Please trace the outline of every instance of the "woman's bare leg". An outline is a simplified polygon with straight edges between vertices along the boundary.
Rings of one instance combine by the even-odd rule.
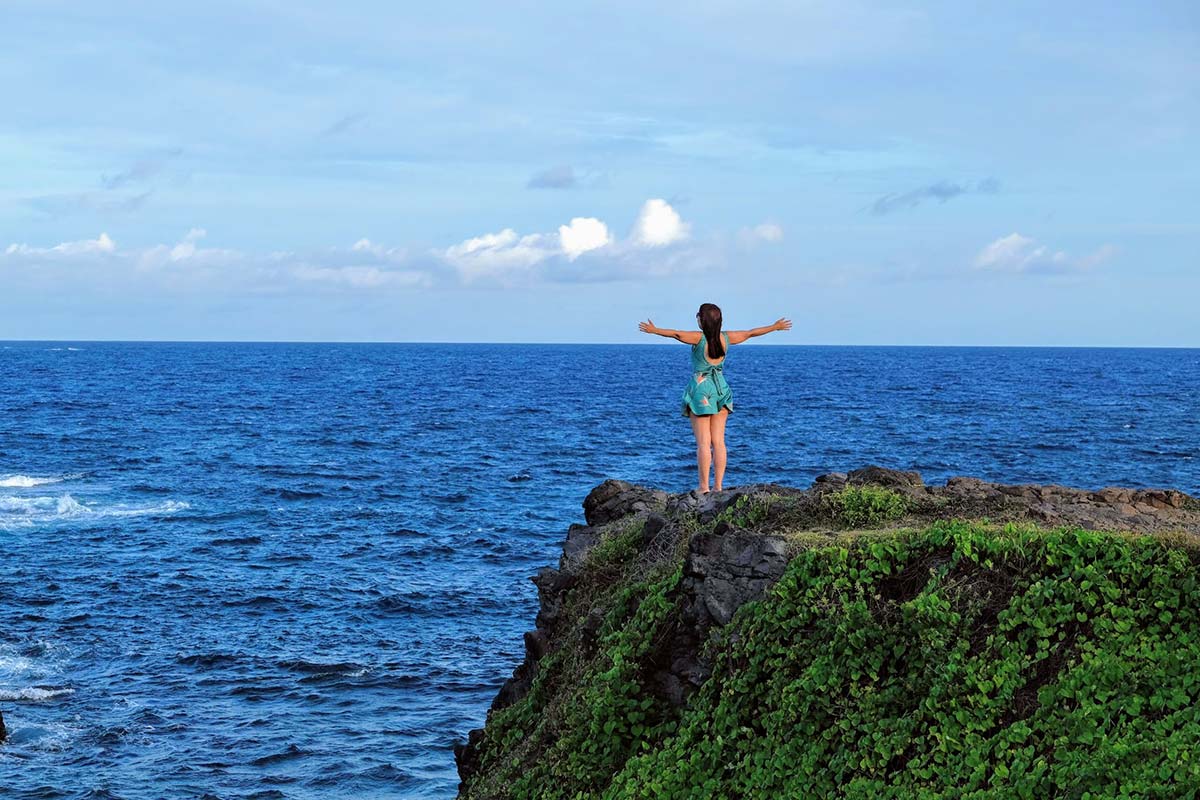
[[[712,449],[714,476],[714,491],[722,491],[724,474],[727,460],[727,454],[725,442],[725,426],[729,412],[727,408],[723,409],[711,417],[710,428],[710,438]]]
[[[699,483],[698,492],[703,493],[709,491],[709,474],[711,463],[711,454],[710,449],[711,445],[709,417],[689,414],[694,435],[696,440]]]

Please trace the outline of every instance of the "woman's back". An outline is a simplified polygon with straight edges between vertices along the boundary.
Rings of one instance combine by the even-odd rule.
[[[692,362],[694,371],[707,371],[706,368],[723,366],[724,361],[728,353],[729,345],[728,333],[722,333],[725,347],[725,354],[717,361],[710,361],[708,357],[706,338],[702,335],[697,343],[692,346]]]

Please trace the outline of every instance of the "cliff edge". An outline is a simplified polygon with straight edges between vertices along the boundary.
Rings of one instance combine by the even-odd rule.
[[[534,629],[525,634],[526,657],[498,692],[485,725],[455,749],[462,798],[959,797],[1180,797],[1180,787],[1200,788],[1200,518],[1200,501],[1179,491],[996,484],[966,477],[927,487],[917,473],[871,467],[819,477],[810,489],[758,484],[710,495],[676,494],[610,480],[596,487],[583,502],[586,525],[571,525],[559,564],[534,575],[541,602]]]

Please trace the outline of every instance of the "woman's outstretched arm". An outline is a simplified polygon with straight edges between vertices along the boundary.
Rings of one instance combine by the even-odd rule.
[[[691,345],[694,345],[700,341],[702,335],[700,331],[686,331],[658,328],[649,318],[647,321],[638,323],[638,329],[642,332],[676,339],[681,342]]]
[[[790,330],[792,326],[791,320],[785,318],[781,318],[771,325],[748,330],[728,331],[730,344],[740,344],[751,338],[764,335],[776,331]]]

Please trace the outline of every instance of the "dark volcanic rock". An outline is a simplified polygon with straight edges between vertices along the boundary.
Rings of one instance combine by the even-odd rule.
[[[1194,499],[1177,490],[1110,488],[1093,491],[1055,485],[1011,485],[991,483],[974,478],[953,477],[942,487],[929,487],[930,496],[941,501],[937,517],[988,518],[995,520],[1029,520],[1044,526],[1075,526],[1095,530],[1122,530],[1149,533],[1177,530],[1200,534],[1200,508]]]
[[[0,743],[3,743],[7,738],[7,730],[4,721],[3,715],[4,714],[0,713]]]
[[[590,492],[584,502],[585,520],[589,526],[599,526],[633,513],[665,510],[668,497],[666,491],[637,486],[624,481],[610,479],[605,481]]]
[[[694,606],[693,615],[697,622],[706,627],[713,625],[723,626],[731,620],[734,612],[745,602],[760,597],[767,587],[781,576],[786,564],[784,538],[733,529],[722,523],[712,534],[701,534],[692,538],[684,568],[684,590]]]
[[[550,567],[543,567],[531,580],[538,587],[539,601],[539,610],[536,620],[537,627],[545,629],[552,628],[557,623],[561,611],[563,595],[577,582],[577,576],[573,573],[565,573]]]
[[[599,540],[599,531],[591,527],[575,524],[571,524],[568,530],[566,540],[563,546],[563,551],[560,561],[560,569],[570,569],[581,564],[587,553]]]
[[[666,513],[668,517],[676,517],[681,514],[694,514],[700,522],[707,523],[719,514],[735,504],[743,497],[751,498],[768,495],[791,497],[805,497],[810,493],[797,488],[774,484],[751,484],[720,492],[711,492],[701,495],[694,491],[682,494],[668,495],[666,503]]]
[[[900,471],[873,465],[850,471],[847,476],[847,482],[852,485],[875,485],[894,488],[919,488],[924,487],[924,483],[919,473]]]
[[[461,782],[465,783],[478,767],[477,761],[478,749],[483,739],[485,729],[479,728],[470,730],[466,743],[455,743],[453,750]],[[463,787],[460,782],[460,793]]]
[[[839,489],[846,485],[848,478],[846,473],[835,472],[819,475],[814,480],[813,488],[820,487],[826,487],[834,489]]]
[[[787,563],[785,540],[779,537],[739,530],[720,522],[711,534],[697,534],[690,539],[680,590],[680,624],[661,646],[668,667],[655,674],[653,679],[667,699],[674,705],[680,705],[711,675],[711,666],[701,655],[702,646],[714,629],[726,626],[743,604],[760,598],[782,575]]]

